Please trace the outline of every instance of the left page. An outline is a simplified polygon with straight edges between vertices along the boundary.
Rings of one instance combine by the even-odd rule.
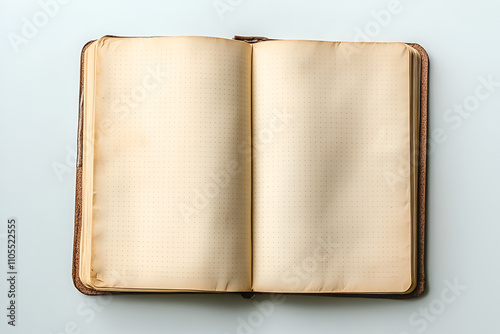
[[[251,142],[251,46],[243,42],[214,38],[192,37],[117,38],[103,37],[88,49],[85,80],[82,234],[80,276],[84,284],[97,290],[142,291],[244,291],[251,289],[251,160],[246,146]]]

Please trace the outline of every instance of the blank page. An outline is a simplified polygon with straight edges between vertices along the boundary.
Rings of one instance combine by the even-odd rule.
[[[412,235],[410,195],[410,79],[408,47],[402,43],[344,43],[305,41],[267,41],[254,45],[253,64],[253,140],[254,144],[253,185],[253,288],[257,291],[292,292],[405,292],[412,286]],[[400,182],[390,182],[397,175]]]
[[[201,37],[168,37],[164,38],[103,38],[95,43],[95,87],[89,86],[88,90],[95,89],[94,160],[84,160],[88,169],[93,167],[92,211],[84,217],[84,228],[92,228],[92,234],[89,284],[98,289],[111,290],[176,290],[231,291],[249,290],[251,283],[251,174],[249,154],[241,146],[251,140],[251,46],[243,42]]]

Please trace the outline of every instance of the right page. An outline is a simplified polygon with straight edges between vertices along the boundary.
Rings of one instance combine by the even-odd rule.
[[[415,283],[414,246],[414,188],[410,154],[412,117],[411,48],[403,43],[350,43],[307,41],[267,41],[254,44],[252,82],[253,180],[253,291],[275,292],[404,293],[413,289]]]

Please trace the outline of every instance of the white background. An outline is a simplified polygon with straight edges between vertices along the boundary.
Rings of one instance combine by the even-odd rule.
[[[443,333],[498,332],[500,224],[500,65],[500,3],[491,1],[401,1],[394,9],[389,0],[344,1],[340,2],[231,0],[179,1],[74,1],[50,7],[51,15],[44,23],[43,6],[38,1],[0,0],[0,269],[0,333],[132,333],[143,331],[151,333],[190,332],[217,333],[295,333],[318,331],[336,333]],[[418,42],[429,52],[431,62],[429,112],[430,153],[428,161],[427,252],[428,292],[421,298],[406,301],[290,296],[280,303],[271,303],[269,296],[260,296],[251,302],[236,295],[184,295],[116,296],[109,300],[81,295],[72,285],[71,270],[75,182],[74,156],[76,144],[80,51],[85,42],[107,34],[131,36],[172,35],[200,35],[230,38],[234,35],[254,35],[286,39],[351,40],[393,41]],[[7,326],[6,242],[5,238],[7,218],[12,216],[19,220],[18,261],[19,266],[17,327]],[[38,31],[22,36],[26,22],[39,24]],[[455,282],[463,287],[457,294],[446,287]],[[489,79],[496,83],[489,92],[481,81]],[[263,301],[267,311],[263,313],[257,304]],[[476,89],[489,95],[478,99]],[[461,113],[452,108],[466,104]],[[11,41],[26,38],[19,46]],[[217,11],[215,4],[226,11]]]

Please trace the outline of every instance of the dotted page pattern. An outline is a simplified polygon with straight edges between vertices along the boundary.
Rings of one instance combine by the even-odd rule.
[[[240,149],[241,144],[250,142],[250,122],[251,48],[245,43],[212,38],[173,37],[169,38],[104,38],[98,43],[95,118],[96,136],[94,172],[92,271],[95,285],[103,287],[151,289],[187,289],[227,291],[249,289],[251,273],[250,225],[251,173],[249,159]]]
[[[361,292],[405,291],[411,284],[410,168],[409,151],[409,91],[408,52],[405,45],[400,43],[377,44],[371,43],[356,44],[304,41],[272,41],[255,44],[253,60],[253,128],[254,152],[253,187],[254,289],[258,291]]]

